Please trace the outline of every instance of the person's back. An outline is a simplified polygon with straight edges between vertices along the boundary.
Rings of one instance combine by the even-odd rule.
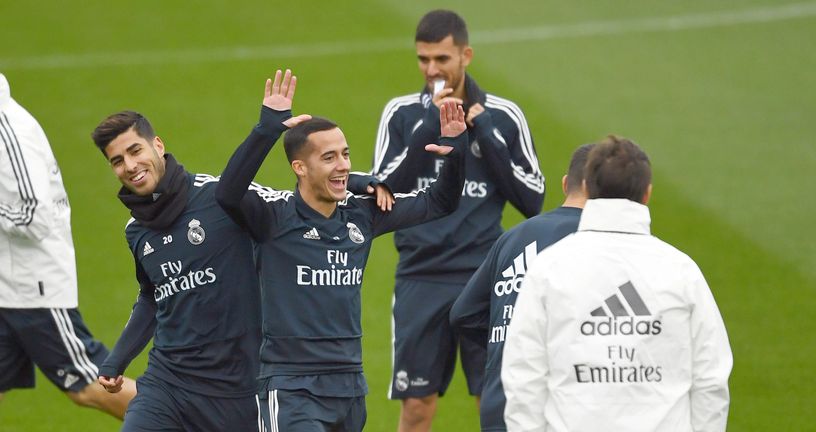
[[[600,431],[672,431],[725,430],[729,402],[728,379],[733,361],[725,328],[711,292],[699,268],[688,256],[650,234],[650,214],[645,204],[651,194],[650,171],[645,155],[631,142],[614,139],[593,149],[585,172],[590,198],[584,209],[577,233],[552,246],[537,257],[525,278],[505,344],[502,378],[508,401],[504,416],[509,430]],[[625,190],[634,184],[636,192],[625,198],[614,198],[602,190],[617,178]],[[630,167],[640,164],[645,167],[642,173]],[[602,193],[595,190],[599,181]]]
[[[499,432],[506,431],[504,420],[505,399],[500,377],[503,350],[507,327],[511,322],[517,297],[526,273],[539,252],[577,230],[586,195],[582,186],[583,172],[592,144],[579,146],[573,153],[567,173],[562,179],[562,189],[566,197],[562,206],[524,221],[503,234],[495,243],[454,304],[450,313],[450,324],[466,338],[481,346],[487,346],[487,356],[480,405],[480,423],[482,432]]]
[[[695,342],[692,336],[705,328],[705,324],[722,320],[698,266],[687,256],[670,245],[648,234],[648,225],[624,233],[619,225],[605,227],[602,221],[607,208],[629,207],[633,214],[649,219],[647,207],[625,200],[589,200],[578,232],[544,252],[536,265],[543,270],[530,276],[547,286],[544,307],[547,311],[548,362],[550,369],[550,400],[547,411],[558,411],[559,415],[548,415],[547,419],[554,430],[574,431],[587,430],[692,430],[689,386],[694,380],[693,362],[706,371],[718,376],[730,369],[730,362],[714,362],[728,350],[727,339],[707,347]],[[727,401],[727,389],[722,389],[718,395]],[[544,273],[544,269],[558,269],[550,276]],[[589,270],[586,263],[595,263]],[[569,283],[561,279],[568,275]]]

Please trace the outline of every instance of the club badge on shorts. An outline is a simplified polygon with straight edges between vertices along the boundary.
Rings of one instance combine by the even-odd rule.
[[[397,372],[394,382],[394,387],[399,391],[406,391],[410,384],[407,372],[403,370]]]
[[[206,235],[204,229],[200,225],[202,224],[196,219],[192,219],[188,225],[189,229],[187,233],[187,237],[191,244],[195,245],[199,245],[204,242]]]
[[[362,233],[358,227],[354,223],[348,222],[347,226],[349,229],[349,238],[355,243],[359,244],[364,243],[365,239]]]

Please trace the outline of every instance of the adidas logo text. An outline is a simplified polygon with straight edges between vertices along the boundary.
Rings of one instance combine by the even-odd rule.
[[[531,265],[538,252],[536,240],[525,247],[523,252],[514,258],[513,264],[502,272],[502,276],[509,279],[497,281],[494,287],[494,292],[497,297],[508,295],[514,292],[520,292],[521,287],[526,271]]]
[[[590,315],[596,319],[584,321],[580,327],[581,333],[586,336],[645,335],[659,335],[662,330],[661,320],[639,319],[635,317],[648,316],[652,315],[631,282],[627,282],[619,287],[620,292],[623,296],[622,302],[617,293],[607,298],[602,306],[591,311]],[[624,306],[624,300],[628,308]]]

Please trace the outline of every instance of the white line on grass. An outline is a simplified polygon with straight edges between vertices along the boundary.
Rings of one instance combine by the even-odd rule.
[[[412,49],[410,38],[391,38],[304,44],[200,48],[131,52],[71,54],[60,54],[39,56],[0,58],[0,70],[27,69],[57,69],[176,63],[183,64],[283,58],[332,56],[350,54],[394,51]],[[561,25],[551,25],[473,32],[473,42],[479,45],[625,34],[633,33],[675,31],[777,21],[816,16],[816,2],[807,2],[740,10],[724,11],[625,20],[593,21]]]

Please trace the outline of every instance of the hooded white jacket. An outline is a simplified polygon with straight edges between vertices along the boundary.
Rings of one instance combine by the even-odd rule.
[[[508,431],[725,431],[729,404],[728,378],[732,367],[732,355],[723,321],[711,292],[699,268],[688,256],[650,234],[650,215],[646,206],[624,199],[600,199],[587,201],[577,232],[543,251],[529,268],[518,297],[505,344],[502,380],[507,399],[505,414]]]
[[[58,166],[43,130],[35,119],[11,97],[8,83],[4,75],[0,74],[0,308],[76,308],[78,303],[75,257],[70,224],[70,208]]]

